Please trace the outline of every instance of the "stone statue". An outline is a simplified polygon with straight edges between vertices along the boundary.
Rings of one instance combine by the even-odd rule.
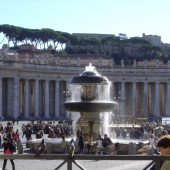
[[[148,67],[147,66],[147,60],[144,60],[144,68]]]
[[[17,145],[18,154],[23,154],[23,146],[20,140],[19,140],[16,145]]]
[[[124,67],[124,60],[122,58],[121,63],[121,67]]]
[[[137,62],[136,62],[135,58],[133,62],[133,67],[136,67]]]
[[[158,60],[156,60],[156,67],[158,68],[160,65],[160,61]]]
[[[136,144],[132,142],[129,143],[128,151],[128,155],[136,155]]]

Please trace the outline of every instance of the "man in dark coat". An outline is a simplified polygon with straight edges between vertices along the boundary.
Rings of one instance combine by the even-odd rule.
[[[79,150],[79,154],[84,154],[84,141],[81,131],[79,134],[78,140]]]

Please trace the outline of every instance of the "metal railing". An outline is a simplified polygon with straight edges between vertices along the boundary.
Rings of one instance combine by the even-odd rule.
[[[170,156],[157,156],[159,155],[153,156],[135,155],[117,155],[113,156],[107,155],[76,155],[72,156],[61,154],[44,154],[37,156],[34,154],[23,154],[5,155],[1,154],[0,157],[0,159],[4,159],[27,160],[62,160],[64,161],[53,170],[58,170],[65,164],[67,164],[67,170],[72,170],[73,168],[73,164],[74,164],[82,170],[87,170],[76,160],[94,160],[98,161],[102,160],[138,160],[136,161],[143,160],[151,160],[151,161],[147,166],[143,168],[143,170],[147,170],[152,165],[155,163],[155,170],[160,170],[160,164],[162,160],[170,160]]]

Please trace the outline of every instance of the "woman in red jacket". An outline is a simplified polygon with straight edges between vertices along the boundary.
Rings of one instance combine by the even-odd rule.
[[[9,138],[4,138],[4,142],[3,142],[2,146],[4,149],[4,154],[13,154],[14,150],[14,146],[13,145],[8,139]],[[15,170],[15,165],[13,160],[11,158],[10,160],[12,167],[12,169]],[[6,165],[7,163],[7,159],[4,159],[3,166],[3,168],[1,169],[5,170]]]

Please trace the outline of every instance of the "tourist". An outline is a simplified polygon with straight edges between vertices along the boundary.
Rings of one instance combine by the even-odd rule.
[[[111,139],[106,135],[108,134],[104,134],[103,144],[102,142],[102,144],[104,148],[105,148],[112,144],[112,143]]]
[[[153,135],[155,134],[151,134],[149,138],[149,142],[152,148],[152,154],[154,155],[158,155],[159,153],[156,146],[157,140],[157,138]]]
[[[16,119],[14,117],[12,120],[13,126],[15,123]]]
[[[118,126],[117,124],[117,126],[114,130],[116,134],[116,138],[119,138],[120,136],[120,128]]]
[[[159,149],[161,155],[170,155],[170,135],[166,135],[162,137],[158,140],[157,146]],[[162,165],[160,170],[170,170],[170,160],[165,160]]]
[[[40,130],[36,132],[36,139],[41,139],[43,136],[43,134],[41,130]]]
[[[19,122],[19,117],[15,120],[17,121],[17,126]]]
[[[40,156],[39,155],[46,152],[46,145],[44,140],[43,138],[41,142],[38,146],[36,152],[36,156]]]
[[[28,141],[32,139],[32,131],[30,127],[26,127],[26,129],[23,133],[23,134],[22,138],[25,134],[26,137],[27,142]]]
[[[63,155],[64,154],[66,154],[66,143],[65,136],[60,137],[62,138],[61,145]]]
[[[102,143],[103,149],[104,147],[104,152],[103,153],[105,154],[109,152],[110,150],[109,146],[113,144],[111,140],[107,135],[108,134],[104,134],[104,138]]]
[[[28,140],[29,142],[32,138],[32,131],[30,127],[26,127],[25,131],[23,131],[23,135],[22,138],[25,134],[26,138],[26,147],[28,148],[29,147]]]
[[[101,135],[99,135],[96,141],[96,152],[95,152],[97,156],[102,150],[103,152],[103,147],[102,142],[103,144],[103,137],[102,139]]]
[[[2,146],[4,149],[4,154],[13,154],[14,150],[14,146],[13,145],[8,139],[9,138],[4,138],[4,142],[3,142]],[[15,165],[13,159],[10,159],[11,165],[12,165],[12,169],[15,170]],[[1,169],[5,170],[7,162],[7,159],[4,159],[3,166],[3,168]]]
[[[93,139],[92,135],[90,134],[89,134],[86,139],[87,143],[88,154],[91,154],[92,145]]]
[[[84,154],[84,140],[82,134],[82,133],[81,131],[78,135],[78,143],[79,149],[78,153],[80,154]]]
[[[73,140],[72,138],[69,144],[69,146],[68,155],[71,157],[73,157],[75,150],[74,138]]]
[[[0,130],[0,148],[2,148],[2,143],[3,135],[4,135],[2,130],[1,132]]]

